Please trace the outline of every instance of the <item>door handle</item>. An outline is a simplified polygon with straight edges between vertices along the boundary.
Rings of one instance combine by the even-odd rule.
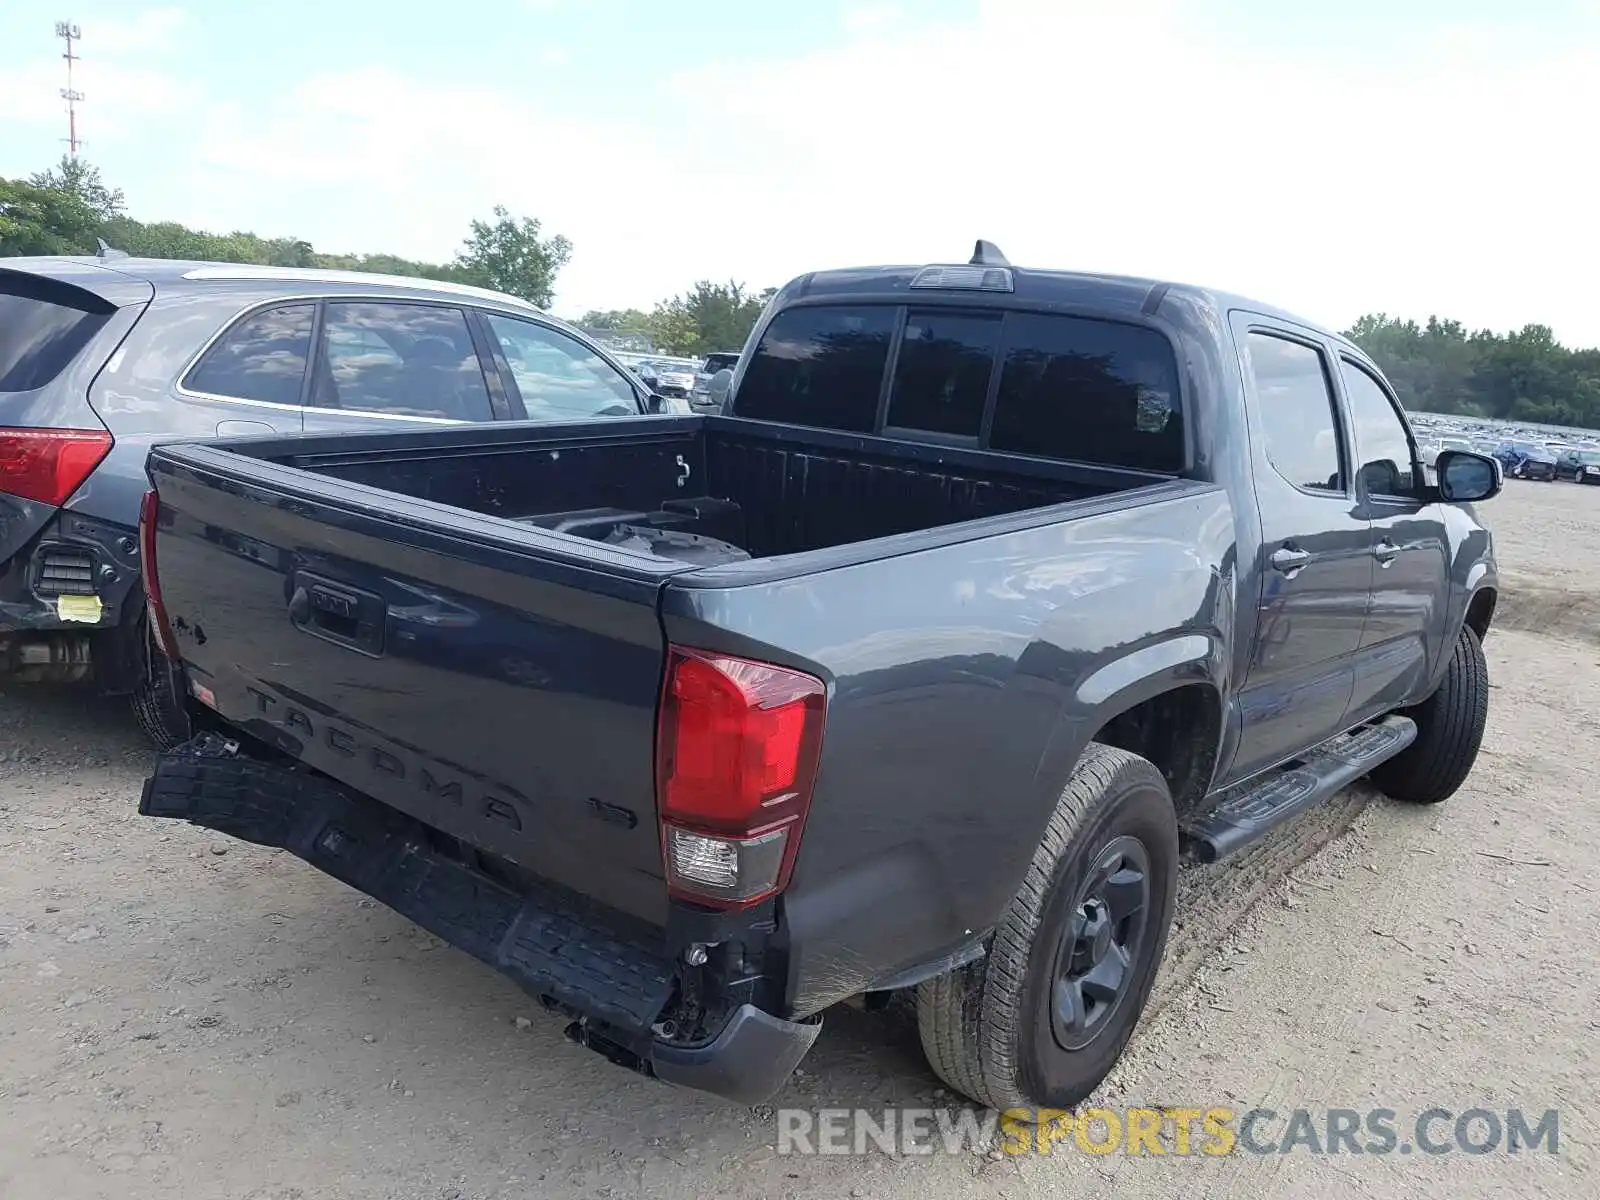
[[[1373,546],[1372,553],[1382,567],[1389,567],[1400,552],[1400,548],[1390,540],[1385,538]]]
[[[1285,546],[1274,551],[1270,558],[1270,563],[1274,569],[1290,576],[1296,573],[1312,559],[1310,553],[1301,549]]]

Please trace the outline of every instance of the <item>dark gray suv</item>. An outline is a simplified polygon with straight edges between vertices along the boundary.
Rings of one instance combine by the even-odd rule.
[[[149,446],[156,440],[522,420],[585,420],[660,411],[661,400],[586,336],[517,298],[461,284],[347,272],[103,256],[0,259],[0,683],[93,680],[105,692],[131,695],[142,727],[164,745],[190,732],[163,671],[153,663],[144,626],[137,529]]]

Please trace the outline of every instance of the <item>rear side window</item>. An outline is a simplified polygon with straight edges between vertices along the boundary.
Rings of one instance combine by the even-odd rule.
[[[456,308],[419,304],[328,301],[323,324],[323,355],[318,367],[312,402],[315,407],[478,422],[491,420],[493,415],[483,371],[462,310]]]
[[[1262,421],[1266,454],[1276,473],[1300,489],[1343,493],[1346,489],[1336,417],[1326,362],[1321,352],[1307,344],[1260,332],[1248,334],[1249,353]]]
[[[736,413],[745,417],[856,432],[874,431],[879,396],[897,311],[892,306],[792,308],[779,313],[765,331],[746,368],[736,398]]]
[[[952,311],[922,312],[914,310],[908,313],[897,360],[886,422],[887,426],[976,439],[979,434],[1002,323],[1000,313],[966,314]]]
[[[231,327],[189,374],[183,385],[190,390],[216,396],[284,405],[299,405],[310,346],[315,304],[303,303],[270,308],[248,315]]]
[[[1176,360],[1168,339],[1154,330],[1117,322],[1012,312],[1005,320],[1002,370],[989,444],[991,449],[1177,474],[1185,468],[1185,442]]]
[[[89,311],[72,303],[74,290],[30,277],[7,279],[0,276],[0,393],[31,391],[49,384],[83,349],[103,325],[110,311]]]

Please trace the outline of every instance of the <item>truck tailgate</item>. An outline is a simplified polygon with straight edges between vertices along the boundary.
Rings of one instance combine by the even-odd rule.
[[[192,685],[228,721],[307,764],[465,843],[658,926],[667,910],[654,798],[654,722],[665,653],[657,605],[662,583],[686,565],[648,562],[607,548],[206,446],[178,445],[153,450],[149,471],[159,497],[155,550],[161,596]]]

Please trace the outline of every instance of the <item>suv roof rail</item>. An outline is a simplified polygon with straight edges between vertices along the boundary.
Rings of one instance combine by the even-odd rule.
[[[973,254],[968,265],[995,266],[1010,266],[1009,262],[999,248],[989,241],[978,239]]]

